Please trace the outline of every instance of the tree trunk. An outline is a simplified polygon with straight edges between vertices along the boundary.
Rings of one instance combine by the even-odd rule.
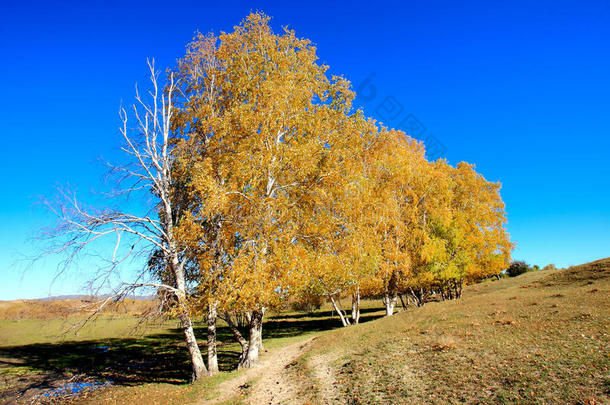
[[[392,316],[394,312],[395,306],[398,299],[398,283],[397,274],[394,270],[391,275],[385,288],[385,293],[383,301],[385,305],[386,309],[386,316]]]
[[[179,308],[179,316],[188,351],[190,356],[193,371],[191,381],[195,381],[208,374],[194,332],[191,319],[188,313],[188,308],[186,300],[186,286],[183,267],[180,263],[175,253],[170,255],[169,259],[170,265],[175,277],[177,289],[176,296]],[[176,252],[172,245],[172,252]]]
[[[463,289],[463,279],[459,279],[456,283],[456,298],[461,298]]]
[[[358,324],[359,323],[360,313],[360,298],[359,287],[354,294],[352,296],[352,320],[354,324]]]
[[[350,320],[345,316],[343,312],[338,306],[332,295],[330,296],[329,297],[331,302],[334,309],[339,315],[342,323],[344,327],[349,326],[350,324]]]
[[[244,361],[247,355],[248,349],[248,342],[243,336],[240,331],[238,327],[231,317],[231,315],[227,313],[224,314],[224,319],[227,323],[236,340],[240,344],[241,348],[241,353],[239,363],[240,365]]]
[[[403,294],[399,294],[399,296],[402,306],[405,311],[407,310],[407,306],[404,300]]]
[[[214,303],[209,305],[207,320],[207,340],[208,362],[208,374],[211,375],[215,374],[219,371],[218,367],[217,348],[217,340],[216,324],[217,318],[216,303]]]
[[[412,300],[417,307],[420,307],[424,305],[425,301],[425,294],[423,288],[415,289],[414,289],[410,287],[409,290],[409,295]]]
[[[180,320],[188,351],[190,355],[193,371],[191,381],[195,381],[204,376],[207,375],[207,370],[202,357],[199,347],[198,347],[191,320],[186,310],[182,310],[179,315]]]
[[[386,309],[386,316],[392,316],[394,312],[395,306],[398,299],[397,295],[393,295],[391,296],[387,293],[384,297],[384,302]]]
[[[242,360],[238,366],[238,368],[247,368],[252,367],[258,363],[259,351],[259,341],[262,340],[260,333],[262,329],[259,324],[262,323],[262,313],[259,311],[253,311],[250,316],[249,331],[249,338],[248,347],[245,358]]]
[[[257,343],[259,352],[266,350],[264,349],[263,340],[263,319],[266,309],[267,308],[263,307],[261,309],[261,317],[260,322],[258,326],[258,339]]]

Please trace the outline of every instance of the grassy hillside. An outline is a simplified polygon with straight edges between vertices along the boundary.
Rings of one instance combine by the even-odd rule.
[[[434,303],[377,321],[324,334],[315,340],[289,371],[300,383],[299,397],[312,403],[527,403],[546,404],[565,403],[592,404],[609,402],[610,387],[609,372],[610,258],[564,270],[531,272],[515,278],[475,285],[466,289],[462,300]]]
[[[610,402],[609,316],[610,312],[610,258],[564,270],[531,272],[515,278],[483,283],[465,288],[462,300],[435,302],[383,319],[379,301],[364,301],[363,324],[342,328],[327,306],[312,314],[302,313],[270,314],[264,326],[266,353],[262,353],[262,365],[246,372],[233,372],[240,351],[225,325],[219,324],[219,357],[222,373],[192,385],[187,383],[190,371],[182,337],[175,320],[143,325],[134,333],[138,320],[127,312],[122,317],[118,311],[87,326],[78,333],[62,334],[75,318],[71,316],[52,319],[0,320],[0,403],[58,403],[117,404],[128,403],[165,404],[206,403],[215,398],[232,403],[307,403],[312,404],[405,403],[409,404],[482,403],[596,404]],[[72,396],[42,397],[47,391],[75,382],[95,385]],[[205,326],[197,323],[196,331],[205,354]],[[36,319],[45,317],[43,307],[35,306]]]

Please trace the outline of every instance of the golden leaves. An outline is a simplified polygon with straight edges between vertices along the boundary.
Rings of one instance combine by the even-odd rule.
[[[348,80],[340,76],[326,77],[328,67],[317,63],[316,50],[307,39],[298,39],[293,31],[273,34],[266,15],[254,12],[230,33],[196,37],[179,66],[184,98],[175,126],[183,138],[180,142],[175,176],[182,180],[186,207],[176,231],[180,242],[191,247],[192,261],[198,263],[201,280],[214,288],[201,288],[203,294],[213,294],[221,306],[245,310],[278,304],[285,295],[305,290],[319,294],[342,294],[356,287],[371,293],[382,291],[391,282],[399,288],[451,278],[478,277],[501,266],[509,257],[511,246],[504,228],[505,216],[498,184],[488,182],[465,162],[453,167],[443,161],[427,162],[423,144],[398,131],[381,127],[360,112],[350,112],[355,95]]]

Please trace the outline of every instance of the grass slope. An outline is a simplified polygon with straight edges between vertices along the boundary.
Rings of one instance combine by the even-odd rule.
[[[299,396],[304,403],[370,403],[514,403],[551,404],[561,403],[592,404],[609,402],[609,349],[610,258],[563,270],[530,272],[516,278],[479,284],[466,288],[461,300],[435,303],[372,322],[327,333],[320,336],[290,371],[301,383],[302,391]]]
[[[343,329],[327,307],[313,314],[295,313],[274,314],[267,319],[264,329],[266,352],[263,357],[270,358],[278,348],[315,336],[299,359],[285,367],[283,379],[296,387],[291,403],[571,403],[592,404],[610,402],[608,336],[610,289],[610,258],[565,270],[531,272],[515,278],[483,283],[466,288],[462,300],[433,303],[382,319],[379,301],[364,301],[363,324]],[[70,381],[114,381],[111,386],[70,397],[60,397],[43,401],[58,403],[120,404],[124,403],[169,404],[191,403],[218,396],[219,385],[229,379],[244,379],[242,372],[228,372],[235,367],[239,351],[225,325],[219,327],[219,357],[222,373],[194,384],[187,384],[190,371],[182,337],[175,321],[146,325],[134,333],[137,318],[115,315],[88,325],[76,334],[62,334],[73,318],[9,320],[0,320],[0,403],[40,403],[39,394]],[[234,399],[247,404],[249,391],[240,388]],[[205,354],[204,327],[198,323],[196,331]],[[19,315],[39,314],[40,307],[19,310]]]

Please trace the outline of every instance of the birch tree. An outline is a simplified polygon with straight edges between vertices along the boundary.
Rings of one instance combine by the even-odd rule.
[[[367,227],[370,233],[375,235],[379,248],[380,259],[376,276],[379,280],[379,291],[388,316],[393,315],[399,293],[412,272],[414,251],[410,248],[419,231],[419,224],[416,219],[426,193],[427,175],[429,163],[425,159],[424,150],[421,144],[403,133],[393,130],[382,132],[384,139],[376,158],[371,162],[368,177],[373,183],[371,197],[375,202],[375,209],[370,211]]]
[[[118,267],[138,253],[158,260],[165,271],[165,277],[161,277],[147,265],[130,280],[123,280],[119,288],[107,299],[102,302],[100,308],[112,300],[122,297],[135,289],[143,287],[159,291],[173,300],[175,314],[179,319],[192,367],[192,381],[208,374],[195,336],[189,309],[189,291],[185,267],[187,256],[176,239],[175,230],[183,214],[180,203],[180,191],[175,186],[176,180],[172,175],[172,169],[175,159],[172,141],[175,136],[172,130],[175,113],[174,101],[177,85],[174,74],[169,75],[167,85],[161,86],[158,81],[159,73],[155,70],[154,61],[149,61],[150,89],[144,96],[136,89],[136,102],[129,109],[121,108],[120,115],[122,123],[120,130],[124,143],[121,149],[128,163],[120,166],[111,166],[111,177],[112,191],[106,195],[107,206],[96,208],[87,206],[72,193],[61,192],[58,201],[46,203],[59,220],[58,226],[49,233],[53,244],[50,252],[68,255],[64,263],[66,267],[101,239],[115,240],[105,253],[105,264],[97,281],[102,282],[117,274]],[[133,207],[133,211],[121,209],[121,205]]]
[[[359,323],[361,286],[368,280],[370,274],[376,265],[377,255],[375,240],[367,233],[364,225],[374,202],[370,199],[371,185],[365,175],[370,157],[377,150],[379,139],[378,129],[373,121],[366,119],[361,112],[356,112],[343,122],[341,129],[344,142],[334,146],[333,156],[336,160],[335,167],[325,189],[325,197],[319,200],[317,204],[304,214],[304,218],[301,222],[302,233],[309,235],[301,241],[306,251],[306,259],[301,260],[301,269],[304,273],[305,282],[300,288],[323,297],[328,300],[339,317],[343,326]],[[341,305],[341,298],[352,299],[351,319]]]
[[[186,99],[179,124],[186,138],[180,146],[185,160],[193,162],[193,199],[202,203],[191,212],[198,221],[220,216],[224,229],[230,229],[226,237],[239,236],[239,242],[223,277],[223,298],[232,311],[243,311],[249,320],[250,334],[247,353],[241,366],[249,366],[256,363],[261,345],[262,321],[265,311],[285,300],[294,278],[292,262],[293,250],[308,235],[301,233],[299,224],[306,212],[321,199],[336,160],[332,155],[342,140],[341,127],[353,96],[347,82],[339,77],[327,78],[326,66],[318,64],[315,49],[308,40],[297,38],[294,32],[286,30],[280,34],[272,33],[267,15],[253,13],[231,32],[217,37],[199,35],[190,46],[181,64],[180,72],[185,84]]]
[[[474,166],[463,162],[453,167],[440,160],[434,169],[445,175],[444,186],[445,199],[435,202],[442,208],[429,216],[430,243],[423,249],[430,263],[430,269],[442,298],[459,298],[463,281],[475,281],[497,273],[509,263],[512,246],[504,226],[506,222],[504,205],[499,194],[500,184],[489,182],[474,170]]]

